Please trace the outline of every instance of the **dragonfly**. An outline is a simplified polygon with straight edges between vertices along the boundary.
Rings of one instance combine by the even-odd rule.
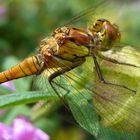
[[[106,19],[101,18],[94,23],[86,29],[68,26],[63,26],[56,29],[52,32],[51,36],[42,40],[37,54],[33,56],[27,58],[15,66],[7,70],[0,73],[0,83],[3,83],[12,80],[32,75],[36,75],[39,77],[43,77],[43,79],[47,80],[50,85],[57,95],[61,98],[63,98],[60,93],[61,89],[65,91],[66,95],[70,92],[68,88],[70,85],[74,90],[75,92],[79,93],[80,89],[73,85],[73,81],[82,86],[84,85],[80,83],[79,84],[78,79],[84,80],[73,71],[80,66],[87,62],[87,58],[91,58],[94,63],[95,72],[98,78],[95,80],[93,88],[85,88],[85,92],[92,92],[93,96],[93,100],[96,112],[100,117],[100,122],[106,127],[110,127],[116,130],[127,132],[139,130],[140,126],[140,122],[138,118],[140,112],[133,108],[136,104],[133,105],[128,103],[133,101],[132,99],[136,92],[136,91],[122,84],[115,83],[106,80],[97,59],[97,57],[103,57],[108,60],[108,59],[112,62],[116,62],[115,59],[104,56],[99,52],[107,52],[113,48],[115,48],[121,37],[121,34],[118,26],[114,24],[110,21]],[[61,84],[60,79],[63,74],[68,84]],[[131,114],[130,118],[134,119],[132,122],[127,115]],[[43,82],[39,82],[40,86]],[[128,127],[125,126],[129,123]],[[118,64],[122,64],[119,61]]]
[[[99,66],[96,60],[96,52],[100,50],[106,50],[110,49],[113,45],[120,37],[120,33],[117,27],[111,24],[108,20],[104,19],[99,19],[93,26],[92,28],[89,28],[89,31],[83,30],[79,28],[66,27],[62,27],[58,28],[53,32],[51,37],[43,39],[41,42],[38,54],[30,57],[24,60],[20,63],[13,67],[12,68],[0,73],[0,83],[6,82],[12,80],[23,77],[35,74],[39,74],[43,72],[45,69],[52,68],[60,68],[49,77],[48,79],[51,85],[52,80],[56,77],[84,63],[85,59],[87,56],[91,56],[94,58],[94,62],[97,67],[97,71],[101,80],[104,81],[104,80],[101,74]]]

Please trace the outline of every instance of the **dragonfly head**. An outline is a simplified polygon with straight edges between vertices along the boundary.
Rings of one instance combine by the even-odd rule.
[[[93,37],[94,39],[95,37],[95,41],[96,43],[94,44],[98,44],[98,49],[103,51],[111,49],[113,46],[114,48],[115,43],[119,41],[120,39],[120,33],[119,29],[117,25],[113,24],[109,21],[105,19],[98,19],[93,25],[89,27],[89,31],[92,33]]]

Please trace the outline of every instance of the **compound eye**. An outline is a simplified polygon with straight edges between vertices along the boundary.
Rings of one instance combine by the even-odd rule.
[[[108,20],[104,19],[98,19],[97,21],[103,24],[104,22],[108,22]]]
[[[96,22],[94,26],[96,26],[96,27],[100,25],[97,23]]]

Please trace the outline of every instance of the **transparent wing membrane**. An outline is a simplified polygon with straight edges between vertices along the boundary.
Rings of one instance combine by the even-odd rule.
[[[126,45],[127,46],[121,46],[119,45],[113,48],[113,49],[108,51],[99,53],[100,57],[104,58],[105,59],[113,62],[118,63],[125,65],[137,67],[139,68],[140,66],[140,53],[134,48],[130,46]],[[129,56],[129,60],[128,58]]]
[[[58,71],[60,71],[59,76],[55,77],[51,82],[55,90],[54,91],[62,98],[70,104],[70,102],[75,103],[75,107],[78,108],[77,104],[78,100],[82,100],[83,99],[87,101],[89,106],[92,108],[93,112],[96,112],[98,117],[97,121],[99,122],[101,128],[99,130],[99,136],[105,134],[106,131],[112,131],[112,133],[120,133],[124,137],[135,136],[136,133],[139,132],[140,126],[139,114],[140,114],[139,96],[140,96],[136,89],[139,84],[135,84],[132,86],[130,86],[131,83],[123,82],[123,78],[126,78],[125,70],[122,74],[119,72],[111,75],[111,72],[107,73],[104,67],[107,67],[113,74],[113,70],[111,70],[111,64],[109,64],[113,62],[108,63],[102,62],[101,68],[104,77],[107,82],[114,83],[112,84],[106,84],[101,82],[96,74],[96,72],[94,69],[93,58],[87,58],[85,63],[78,67],[73,69],[65,64],[58,58],[57,59],[58,64],[61,63],[61,67],[57,66],[55,68],[45,69],[39,76],[41,80],[37,79],[38,85],[42,87],[39,89],[48,89],[49,84],[48,77]],[[132,66],[124,66],[120,64],[120,66],[125,67],[131,68]],[[72,102],[70,96],[74,96],[74,102],[72,98]],[[128,76],[130,81],[134,79],[131,77]],[[116,68],[118,64],[113,63]],[[51,65],[58,65],[56,64],[51,63]],[[64,69],[68,69],[65,73]],[[78,99],[80,95],[81,99]],[[135,69],[135,67],[132,68]],[[139,81],[139,79],[136,80]]]
[[[102,9],[103,11],[104,7],[106,7],[109,3],[109,2],[104,0],[100,0],[100,1],[94,3],[94,5],[91,5],[93,6],[86,8],[88,9],[83,10],[76,15],[68,21],[66,23],[65,22],[63,26],[68,26],[75,23],[75,22],[80,21],[83,19],[88,18],[86,17],[90,18],[91,15],[95,17],[97,14],[98,11],[100,14]]]

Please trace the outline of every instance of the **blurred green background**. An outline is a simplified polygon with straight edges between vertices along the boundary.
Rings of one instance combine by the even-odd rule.
[[[75,15],[76,15],[81,11],[89,7],[97,5],[98,0],[67,0],[69,1],[61,0],[27,0],[29,1],[21,0],[0,0],[0,69],[1,71],[11,66],[18,61],[19,61],[26,57],[31,55],[37,51],[37,47],[39,46],[40,40],[48,36],[50,36],[54,29],[62,25],[67,21],[71,19]],[[124,44],[128,44],[133,46],[139,49],[140,45],[140,15],[139,17],[140,9],[140,2],[138,1],[126,0],[128,1],[120,1],[116,2],[115,0],[111,0],[104,4],[99,5],[96,7],[97,11],[93,11],[93,14],[84,18],[88,19],[93,17],[93,19],[102,18],[106,18],[118,25],[120,29],[122,34],[122,38],[121,43]],[[49,132],[54,139],[66,140],[70,134],[72,140],[79,140],[86,139],[86,134],[83,134],[83,130],[74,128],[65,130],[65,128],[60,129],[60,132],[57,131],[58,135],[52,133],[54,132]],[[31,82],[25,82],[24,78],[21,86],[17,86],[20,91],[24,90],[28,90]],[[78,20],[79,24],[75,23],[78,26],[83,26],[82,22],[83,18]],[[59,120],[54,119],[55,124],[50,124],[50,126],[56,124],[59,126]]]
[[[26,57],[33,53],[39,45],[40,40],[50,35],[53,30],[61,25],[71,18],[79,12],[87,8],[96,5],[94,4],[100,1],[92,0],[70,0],[66,2],[63,0],[30,0],[26,1],[22,0],[1,0],[0,3],[0,63],[2,63],[4,59],[11,55],[21,59]],[[138,1],[121,1],[116,4],[112,1],[108,1],[108,4],[99,7],[96,11],[98,15],[93,11],[93,17],[96,18],[98,17],[110,19],[119,26],[122,33],[122,37],[124,38],[123,43],[131,44],[136,46],[140,46],[139,35],[140,37],[140,30],[139,26],[140,20],[140,16],[138,15],[139,11],[139,5]],[[76,21],[80,23],[80,20]]]

